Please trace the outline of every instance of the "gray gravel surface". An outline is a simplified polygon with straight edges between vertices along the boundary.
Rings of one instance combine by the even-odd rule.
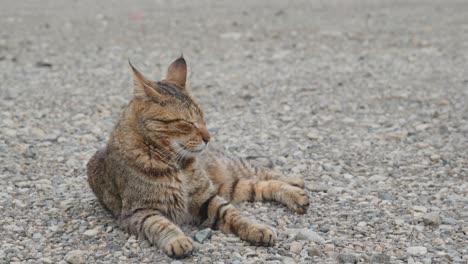
[[[468,258],[468,1],[253,1],[90,1],[8,1],[0,2],[0,263],[386,263],[468,263]],[[297,215],[277,204],[242,204],[238,207],[247,214],[277,228],[280,241],[272,248],[256,247],[216,231],[199,234],[192,258],[176,261],[170,260],[154,247],[121,231],[110,216],[98,205],[86,182],[85,163],[97,149],[104,145],[112,128],[131,93],[131,75],[127,62],[128,58],[145,74],[157,79],[163,76],[166,66],[182,52],[189,63],[191,89],[204,107],[214,139],[232,152],[292,175],[300,174],[306,179],[312,202],[307,215]],[[195,236],[197,229],[188,225],[184,229],[188,235]]]

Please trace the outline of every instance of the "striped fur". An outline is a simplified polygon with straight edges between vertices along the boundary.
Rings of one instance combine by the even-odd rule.
[[[184,58],[180,58],[170,65],[166,79],[159,82],[149,81],[132,66],[135,81],[134,88],[134,97],[123,113],[111,136],[107,146],[96,153],[87,164],[88,181],[99,202],[118,219],[122,227],[130,233],[147,240],[161,249],[169,256],[179,258],[189,255],[193,251],[192,240],[183,233],[177,225],[191,223],[195,223],[227,233],[232,233],[253,244],[269,246],[275,244],[276,234],[272,228],[248,218],[235,208],[232,203],[261,201],[268,200],[279,202],[298,213],[306,213],[309,203],[307,193],[303,190],[304,184],[300,178],[285,178],[271,171],[254,167],[245,160],[227,157],[213,150],[204,151],[210,137],[202,111],[190,95],[185,85],[187,69]]]

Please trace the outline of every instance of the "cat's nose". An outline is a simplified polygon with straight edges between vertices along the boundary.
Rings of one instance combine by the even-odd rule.
[[[209,132],[207,128],[205,127],[200,127],[200,132],[202,139],[205,143],[205,144],[209,144],[207,143],[209,142],[211,137]]]

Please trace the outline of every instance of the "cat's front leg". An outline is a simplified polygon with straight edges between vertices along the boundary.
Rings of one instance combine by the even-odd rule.
[[[124,214],[121,219],[123,227],[132,234],[145,238],[152,244],[157,246],[165,252],[169,256],[175,258],[182,258],[190,254],[193,250],[193,242],[189,237],[185,236],[181,229],[162,214],[159,210],[138,208]]]
[[[232,233],[236,235],[241,239],[257,245],[270,246],[274,245],[277,237],[275,232],[271,226],[258,223],[250,219],[245,216],[229,202],[217,195],[213,195],[206,200],[201,206],[199,210],[199,216],[205,225],[209,226],[213,229],[218,229],[227,234]]]

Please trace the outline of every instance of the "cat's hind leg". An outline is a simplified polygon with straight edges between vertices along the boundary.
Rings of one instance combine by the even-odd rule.
[[[250,202],[259,201],[276,201],[282,203],[295,212],[302,214],[306,213],[309,206],[309,198],[307,192],[302,189],[279,180],[264,180],[266,181],[252,179],[238,178],[231,182],[231,184],[229,193],[221,193],[222,196],[226,196],[235,202],[242,202],[246,201]]]
[[[249,164],[244,165],[248,166],[253,173],[254,177],[259,179],[262,180],[278,180],[286,183],[300,188],[304,188],[305,184],[304,180],[298,177],[287,177],[280,175],[277,173],[271,170],[263,168],[258,168],[253,166]]]
[[[277,237],[275,231],[270,226],[258,223],[245,216],[229,202],[217,195],[213,195],[206,199],[204,203],[200,205],[198,216],[203,225],[211,227],[211,229],[218,229],[227,234],[232,233],[236,235],[241,239],[257,245],[266,246],[273,246]]]
[[[234,202],[255,201],[263,201],[267,200],[280,202],[295,211],[302,214],[306,213],[309,203],[309,198],[307,192],[302,189],[304,186],[304,181],[299,178],[291,178],[282,176],[270,170],[254,167],[246,160],[234,158],[235,159],[218,159],[210,163],[206,170],[211,179],[218,191],[218,194],[226,199]]]

